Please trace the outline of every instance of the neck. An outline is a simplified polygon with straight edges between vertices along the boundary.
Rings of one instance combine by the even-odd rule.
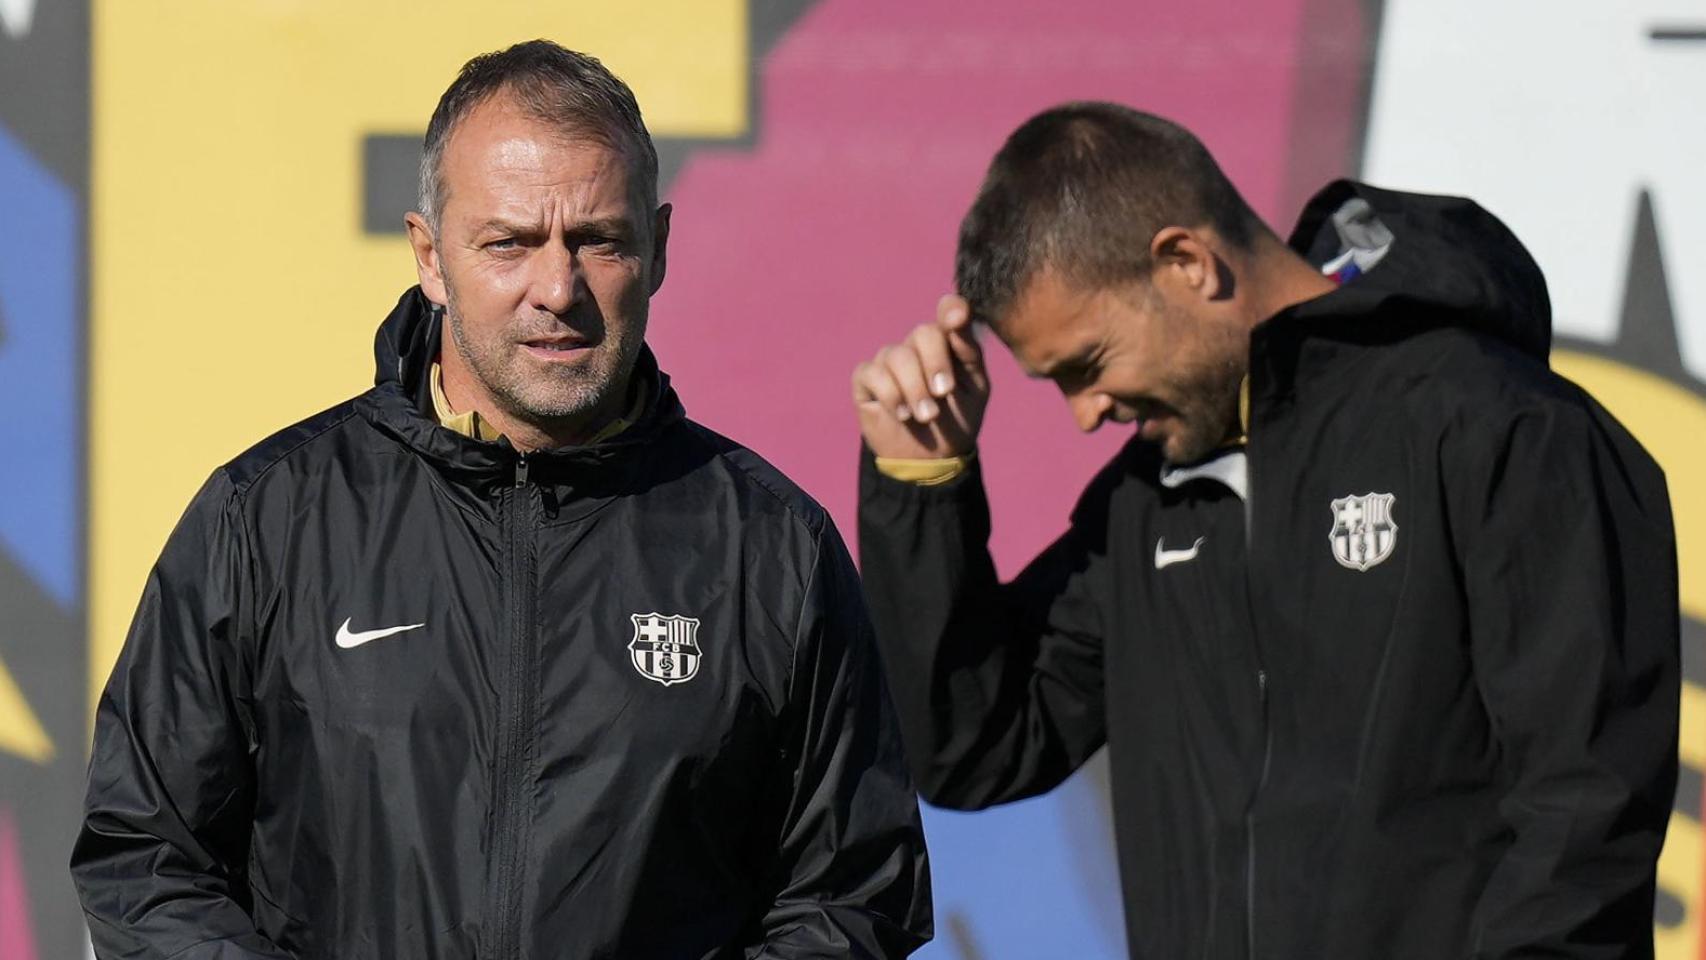
[[[1332,279],[1322,274],[1275,236],[1268,234],[1257,241],[1247,263],[1248,274],[1247,287],[1251,292],[1250,306],[1245,318],[1251,328],[1271,318],[1285,309],[1326,294],[1336,289],[1337,285]]]

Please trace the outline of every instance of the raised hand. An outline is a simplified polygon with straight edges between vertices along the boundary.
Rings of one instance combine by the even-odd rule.
[[[973,452],[991,390],[981,348],[973,335],[970,310],[964,299],[951,294],[939,300],[935,322],[918,325],[903,341],[880,348],[872,359],[856,366],[852,378],[853,397],[865,443],[880,457],[927,459],[965,455]]]

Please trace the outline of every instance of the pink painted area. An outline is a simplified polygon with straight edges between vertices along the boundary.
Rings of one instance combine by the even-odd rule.
[[[955,233],[992,154],[1012,128],[1040,109],[1073,98],[1113,99],[1170,116],[1199,133],[1259,211],[1273,220],[1285,191],[1295,60],[1303,0],[1255,4],[1225,0],[1181,4],[1134,0],[1056,4],[995,0],[970,6],[938,0],[822,0],[780,41],[761,70],[755,147],[696,152],[668,193],[676,206],[669,279],[653,306],[650,339],[681,391],[690,415],[758,450],[826,504],[850,540],[853,534],[857,432],[849,400],[850,369],[882,344],[932,317],[935,301],[950,288]],[[996,350],[996,389],[981,448],[996,512],[996,560],[1008,574],[1060,532],[1077,491],[1127,435],[1113,426],[1090,438],[1079,436],[1053,387],[1024,380],[1003,352]]]
[[[7,960],[37,960],[28,895],[15,824],[10,810],[0,808],[0,958]]]
[[[1298,26],[1289,162],[1281,210],[1297,211],[1326,180],[1358,173],[1354,166],[1363,136],[1363,100],[1372,72],[1375,48],[1369,4],[1364,0],[1304,0],[1304,14]]]

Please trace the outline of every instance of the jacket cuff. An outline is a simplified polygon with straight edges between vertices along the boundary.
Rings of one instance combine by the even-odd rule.
[[[936,486],[952,481],[966,471],[975,457],[975,453],[969,455],[941,458],[916,459],[873,456],[875,469],[886,477],[908,483],[924,486]]]

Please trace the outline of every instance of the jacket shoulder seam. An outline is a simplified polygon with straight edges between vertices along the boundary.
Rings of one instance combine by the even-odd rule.
[[[734,469],[777,502],[795,521],[807,529],[815,538],[819,537],[828,513],[818,504],[815,516],[802,513],[787,494],[779,490],[764,477],[746,465],[729,456],[727,451],[707,441],[702,430],[690,428],[698,442],[706,445],[718,460]],[[802,490],[799,494],[809,500]]]
[[[240,502],[246,503],[248,490],[272,469],[306,446],[336,429],[357,414],[352,407],[289,446],[273,455],[239,482],[232,474],[231,466],[239,460],[246,459],[247,453],[221,467],[232,484],[234,494]]]

